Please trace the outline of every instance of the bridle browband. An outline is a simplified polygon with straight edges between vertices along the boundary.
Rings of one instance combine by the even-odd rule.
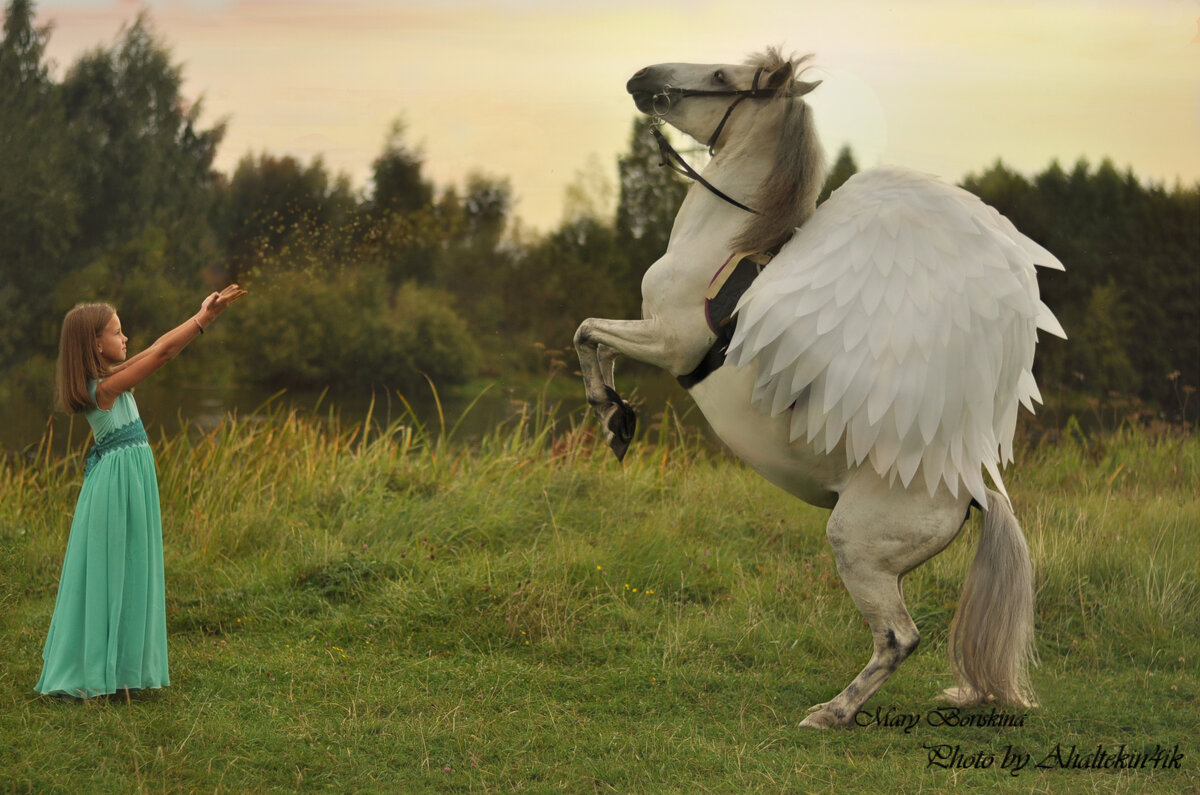
[[[760,88],[759,83],[765,67],[759,67],[755,72],[750,89],[707,90],[674,88],[668,84],[652,98],[655,122],[651,125],[651,132],[658,144],[661,158],[660,167],[665,166],[702,185],[715,195],[734,206],[755,215],[759,212],[734,199],[718,189],[700,175],[670,144],[660,129],[663,116],[669,111],[674,98],[729,96],[735,97],[706,143],[710,155],[714,155],[717,141],[736,107],[745,99],[770,99],[776,95],[772,89]],[[660,99],[666,100],[666,107],[659,112],[658,105]]]

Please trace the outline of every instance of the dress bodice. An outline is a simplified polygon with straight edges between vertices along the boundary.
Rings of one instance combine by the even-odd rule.
[[[131,392],[127,391],[120,394],[110,409],[104,410],[94,406],[85,410],[84,414],[92,430],[97,443],[101,442],[110,434],[116,430],[128,425],[140,418],[139,410]],[[89,381],[88,388],[89,394],[95,403],[98,380]]]

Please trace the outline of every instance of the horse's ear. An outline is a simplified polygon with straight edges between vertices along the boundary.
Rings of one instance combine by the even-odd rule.
[[[767,82],[767,88],[771,90],[778,90],[786,86],[792,79],[794,75],[794,65],[790,62],[786,62],[769,75]]]
[[[812,81],[813,82],[796,81],[793,96],[797,97],[802,96],[810,92],[820,85],[822,80]]]

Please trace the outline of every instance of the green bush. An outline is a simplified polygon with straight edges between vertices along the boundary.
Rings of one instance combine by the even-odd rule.
[[[478,368],[479,353],[467,325],[450,305],[451,298],[440,291],[406,284],[397,290],[388,287],[381,273],[354,270],[330,278],[307,270],[279,270],[249,284],[252,298],[230,315],[233,354],[249,379],[268,387],[310,388],[317,387],[348,388],[377,385],[404,390],[423,383],[425,374],[439,384],[458,384],[470,379]]]
[[[404,356],[409,368],[408,373],[399,375],[410,384],[418,374],[426,375],[437,384],[460,384],[472,378],[478,372],[480,356],[478,346],[467,324],[453,309],[453,297],[442,291],[409,283],[401,287],[394,297],[388,319],[394,351]]]

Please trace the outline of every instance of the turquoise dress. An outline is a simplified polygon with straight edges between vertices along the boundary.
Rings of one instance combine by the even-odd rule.
[[[96,442],[89,454],[65,555],[54,612],[43,653],[44,667],[36,690],[44,694],[62,694],[85,698],[131,689],[157,688],[169,685],[167,654],[161,515],[154,459],[132,393],[121,393],[110,410],[88,409],[85,413]],[[95,401],[96,382],[91,383],[88,390]]]

